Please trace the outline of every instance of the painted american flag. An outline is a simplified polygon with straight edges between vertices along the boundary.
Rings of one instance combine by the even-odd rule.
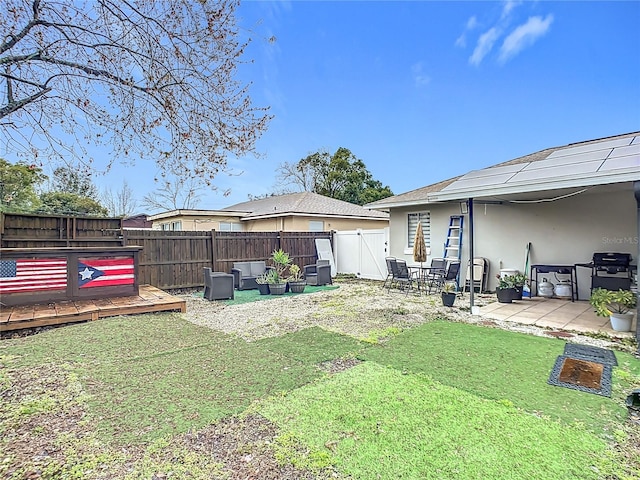
[[[103,258],[81,258],[78,262],[78,282],[79,288],[83,288],[100,287],[122,285],[130,285],[134,284],[134,264],[133,257],[107,257]]]
[[[22,259],[0,260],[0,293],[4,294],[13,293],[27,293],[43,291],[59,290],[63,290],[67,288],[67,262],[66,258],[51,258],[49,259]]]

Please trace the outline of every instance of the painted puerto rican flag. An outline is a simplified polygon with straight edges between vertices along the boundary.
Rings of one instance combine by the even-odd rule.
[[[52,258],[48,259],[30,259],[0,260],[0,293],[4,294],[15,293],[29,293],[42,291],[63,290],[67,288],[67,262],[66,258]]]
[[[108,258],[81,258],[78,262],[78,281],[79,288],[101,287],[134,284],[134,262],[133,257],[110,257]]]

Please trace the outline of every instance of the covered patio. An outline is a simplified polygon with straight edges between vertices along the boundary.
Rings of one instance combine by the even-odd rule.
[[[527,325],[534,325],[542,328],[581,333],[604,333],[613,337],[628,338],[633,338],[636,330],[636,319],[630,332],[617,332],[612,329],[609,318],[596,316],[588,301],[580,301],[572,302],[568,300],[542,297],[533,297],[510,303],[502,303],[496,302],[480,307],[479,314],[488,319],[512,322]]]

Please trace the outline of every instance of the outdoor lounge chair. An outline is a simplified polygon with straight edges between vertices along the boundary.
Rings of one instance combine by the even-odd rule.
[[[307,265],[304,268],[304,277],[307,285],[326,285],[332,283],[331,272],[331,266],[329,260],[317,260],[317,264]]]
[[[234,279],[233,275],[222,272],[212,272],[211,268],[205,267],[204,269],[204,298],[211,301],[213,300],[234,299]]]
[[[257,289],[258,288],[256,280],[257,277],[265,273],[273,267],[267,267],[265,261],[249,261],[245,262],[234,262],[231,271],[234,277],[234,285],[237,290]]]

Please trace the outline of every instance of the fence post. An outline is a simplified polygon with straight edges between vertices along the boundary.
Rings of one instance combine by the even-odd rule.
[[[217,271],[216,265],[217,261],[217,257],[216,252],[217,249],[216,244],[216,230],[212,228],[211,233],[211,265],[212,271]]]

